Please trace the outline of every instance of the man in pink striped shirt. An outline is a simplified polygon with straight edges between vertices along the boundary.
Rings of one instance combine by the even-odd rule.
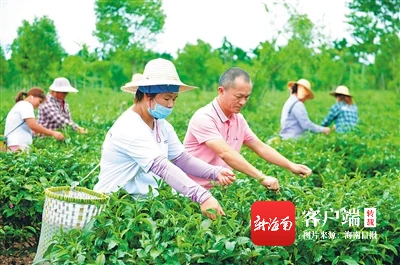
[[[221,75],[219,82],[218,95],[212,102],[196,111],[189,123],[189,127],[184,140],[185,149],[194,156],[212,165],[221,166],[237,170],[260,181],[262,185],[271,190],[279,192],[279,181],[275,178],[270,176],[266,176],[252,165],[240,154],[240,150],[243,144],[267,161],[287,169],[294,173],[303,177],[308,177],[311,173],[311,169],[304,165],[294,163],[288,160],[273,148],[262,142],[253,132],[247,123],[240,111],[248,100],[252,90],[252,85],[250,77],[247,72],[239,68],[230,68]],[[198,178],[189,176],[199,184],[208,189],[212,188],[212,183],[208,180]]]

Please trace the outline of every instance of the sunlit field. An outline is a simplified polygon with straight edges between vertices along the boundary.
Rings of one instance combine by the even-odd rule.
[[[268,175],[278,177],[282,190],[278,195],[268,191],[254,180],[236,172],[238,180],[227,188],[214,188],[212,192],[222,205],[226,215],[214,221],[209,220],[201,214],[199,206],[186,198],[173,194],[168,185],[162,184],[159,197],[137,202],[122,191],[112,194],[107,208],[83,231],[76,230],[56,235],[45,256],[52,264],[348,264],[400,264],[399,252],[400,242],[400,156],[400,96],[394,92],[376,91],[352,91],[359,110],[359,124],[356,130],[347,134],[310,134],[296,141],[270,141],[271,145],[290,160],[307,165],[314,171],[310,178],[302,179],[279,167],[267,163],[245,148],[240,151],[248,161]],[[16,248],[15,242],[26,243],[28,252],[34,253],[37,247],[40,231],[45,188],[67,185],[80,180],[99,163],[101,147],[105,134],[120,114],[133,104],[133,96],[119,91],[87,89],[67,96],[74,120],[81,126],[90,129],[88,135],[80,135],[69,129],[63,130],[67,140],[59,142],[52,138],[35,138],[30,154],[0,153],[0,250],[3,255],[23,255],[21,250]],[[260,201],[292,201],[296,207],[296,242],[287,247],[266,247],[256,246],[251,242],[250,214],[251,204]],[[242,112],[255,133],[265,142],[279,134],[281,109],[288,96],[286,92],[267,92],[257,109],[244,108]],[[172,115],[168,119],[175,128],[179,138],[183,140],[190,117],[197,109],[211,101],[216,93],[196,91],[180,94]],[[312,121],[320,125],[335,99],[326,92],[316,92],[315,99],[306,103],[306,108]],[[340,211],[340,218],[329,217],[324,224],[306,225],[304,213],[311,209],[320,211],[319,219],[324,219],[324,212]],[[17,91],[1,91],[0,114],[3,118],[13,105]],[[364,228],[364,208],[377,208],[376,228]],[[91,189],[97,181],[98,170],[80,185]],[[359,226],[350,226],[345,215],[351,210],[354,218],[359,217]],[[331,237],[321,238],[326,231]],[[4,132],[4,121],[0,130]]]

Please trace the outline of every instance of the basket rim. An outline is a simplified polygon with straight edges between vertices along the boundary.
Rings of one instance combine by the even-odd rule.
[[[96,197],[98,198],[92,198],[88,199],[82,198],[75,198],[65,195],[57,194],[54,192],[65,191],[71,191],[71,187],[69,186],[61,186],[59,187],[53,187],[47,188],[45,189],[45,193],[46,197],[52,198],[58,200],[75,203],[85,204],[96,203],[104,203],[108,201],[109,200],[109,196],[105,194],[97,192],[94,191],[83,187],[75,187],[74,190],[85,193]]]

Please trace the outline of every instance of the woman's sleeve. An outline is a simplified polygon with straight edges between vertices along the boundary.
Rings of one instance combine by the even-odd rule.
[[[160,177],[165,181],[173,188],[184,195],[188,197],[193,201],[201,204],[205,201],[212,196],[210,192],[204,188],[199,185],[191,179],[179,168],[173,164],[164,156],[158,156],[154,161],[150,169],[154,173]]]
[[[336,118],[339,113],[340,109],[336,104],[331,107],[329,112],[328,114],[323,121],[321,125],[324,126],[329,126]]]
[[[22,105],[21,106],[20,111],[21,119],[24,120],[30,118],[35,118],[34,109],[32,104],[28,102],[24,102],[20,104]]]
[[[174,164],[186,173],[192,176],[193,176],[206,179],[217,180],[218,178],[218,173],[224,168],[222,167],[213,166],[191,155],[187,152],[186,151],[180,154],[173,162]]]
[[[304,130],[309,130],[314,133],[321,132],[323,132],[324,129],[325,128],[316,124],[315,124],[309,119],[308,114],[305,108],[304,104],[295,104],[297,105],[293,108],[292,113],[294,114],[300,125]]]

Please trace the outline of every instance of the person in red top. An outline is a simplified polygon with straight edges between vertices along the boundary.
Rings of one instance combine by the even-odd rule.
[[[47,100],[39,107],[38,119],[38,123],[44,127],[49,129],[54,130],[67,126],[71,126],[73,129],[79,133],[86,133],[89,131],[86,129],[81,127],[72,120],[70,111],[69,106],[65,99],[69,92],[78,92],[78,90],[70,85],[69,80],[63,77],[59,77],[54,80],[53,84],[49,88],[50,92],[47,96]]]

